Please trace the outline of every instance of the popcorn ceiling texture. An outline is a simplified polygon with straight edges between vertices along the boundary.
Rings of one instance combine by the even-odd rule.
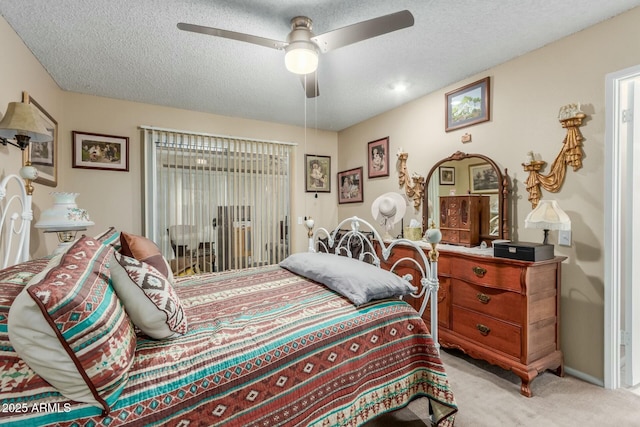
[[[483,71],[640,5],[640,0],[564,0],[457,1],[301,0],[204,1],[114,0],[107,2],[76,0],[0,0],[0,12],[62,89],[99,96],[294,125],[304,125],[306,101],[308,126],[329,130],[340,130]],[[280,40],[286,40],[291,17],[302,15],[312,18],[314,34],[318,34],[404,9],[411,11],[415,18],[414,26],[320,55],[318,74],[320,93],[319,98],[306,100],[299,78],[285,70],[283,52],[237,41],[181,31],[175,26],[179,22],[198,24]],[[409,89],[403,93],[394,93],[391,87],[400,82],[406,83]]]

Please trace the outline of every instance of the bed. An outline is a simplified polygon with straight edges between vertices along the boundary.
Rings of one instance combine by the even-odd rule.
[[[434,340],[418,312],[398,296],[385,296],[387,282],[364,302],[358,300],[362,276],[347,290],[329,288],[319,276],[303,277],[294,270],[316,268],[321,277],[336,257],[381,271],[375,250],[361,250],[357,260],[333,254],[309,253],[294,258],[293,265],[272,265],[228,272],[173,278],[168,271],[160,281],[163,260],[150,253],[123,255],[134,246],[126,239],[145,239],[111,229],[94,237],[83,236],[64,254],[16,263],[0,271],[0,424],[76,426],[162,425],[190,426],[361,426],[381,415],[404,407],[411,401],[424,396],[429,403],[434,425],[452,426],[457,407]],[[150,300],[161,298],[163,320],[162,331],[144,323],[156,313],[135,318],[128,294],[115,285],[127,274],[132,281],[145,279],[155,287],[159,282],[171,289],[168,294],[146,294]],[[336,229],[349,229],[336,240],[337,233],[319,229],[310,237],[315,243],[322,234],[341,255],[350,255],[354,242],[373,248],[359,228],[369,226],[375,238],[380,238],[367,221],[355,217],[341,222]],[[422,259],[424,289],[408,288],[403,298],[428,295],[433,289],[435,264]],[[108,326],[80,333],[78,325],[103,312]],[[60,301],[85,292],[81,313],[62,309]],[[75,375],[83,389],[64,389]],[[323,258],[319,266],[309,266],[308,256]],[[380,241],[383,256],[394,248]],[[64,280],[75,283],[66,291]]]

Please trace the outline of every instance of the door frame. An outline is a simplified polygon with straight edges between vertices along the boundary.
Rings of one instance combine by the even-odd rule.
[[[621,350],[622,339],[621,316],[623,307],[622,294],[623,286],[630,283],[632,262],[628,262],[631,258],[631,240],[623,237],[630,236],[632,229],[632,216],[628,214],[630,204],[627,187],[633,176],[633,167],[629,163],[633,158],[633,147],[625,147],[621,144],[619,124],[621,119],[620,93],[621,85],[625,80],[640,77],[640,64],[626,69],[607,74],[605,78],[605,145],[604,228],[604,387],[610,389],[616,389],[622,387],[621,374]],[[640,344],[631,334],[627,334],[626,345],[631,348]],[[630,365],[631,360],[625,362]]]

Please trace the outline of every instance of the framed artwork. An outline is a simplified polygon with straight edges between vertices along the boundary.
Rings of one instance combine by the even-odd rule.
[[[338,173],[339,192],[339,204],[361,202],[363,201],[363,167],[361,167],[343,171]]]
[[[385,137],[368,143],[368,176],[369,178],[389,176],[389,137]]]
[[[330,156],[309,155],[305,155],[305,192],[331,192],[331,184],[330,180],[331,174],[331,160]]]
[[[439,181],[440,185],[455,185],[455,167],[441,166],[439,168]]]
[[[490,120],[490,77],[485,78],[474,82],[445,94],[445,131],[449,131],[469,126]]]
[[[22,93],[22,102],[31,104],[35,106],[47,130],[51,137],[51,141],[38,143],[39,142],[30,142],[29,146],[23,151],[23,166],[28,160],[37,169],[38,175],[34,182],[53,187],[57,187],[57,177],[58,161],[57,157],[58,139],[58,123],[39,103],[26,92]]]
[[[488,163],[483,163],[479,164],[469,165],[469,169],[470,189],[471,193],[497,193],[499,188],[499,180],[495,169]]]
[[[90,133],[86,132],[72,131],[72,168],[78,168],[121,171],[129,171],[129,137]]]

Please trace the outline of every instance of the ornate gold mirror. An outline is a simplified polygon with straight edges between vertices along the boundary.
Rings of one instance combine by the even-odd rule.
[[[477,246],[483,241],[489,244],[492,240],[509,238],[508,214],[508,199],[509,187],[506,168],[503,175],[493,159],[481,154],[468,154],[459,151],[436,163],[426,177],[423,205],[423,222],[425,229],[433,220],[443,235],[443,243],[457,244],[464,246]]]

